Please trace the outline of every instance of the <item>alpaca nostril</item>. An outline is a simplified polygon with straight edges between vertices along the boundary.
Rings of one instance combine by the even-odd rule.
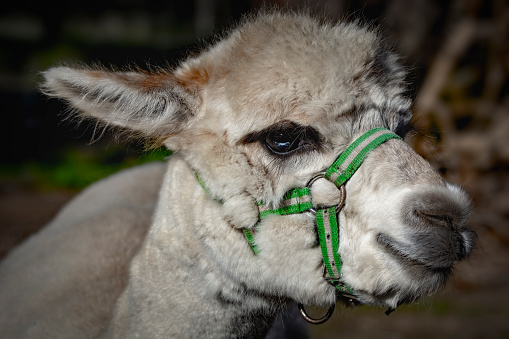
[[[448,227],[452,229],[454,228],[453,222],[454,216],[448,215],[438,214],[441,212],[436,213],[428,211],[422,211],[414,210],[414,215],[427,225],[431,227],[435,226],[436,227]]]
[[[415,233],[411,236],[425,239],[430,249],[433,249],[435,253],[430,253],[426,256],[431,261],[444,263],[449,262],[452,264],[455,261],[464,259],[470,254],[475,246],[477,237],[476,233],[466,228],[465,224],[469,214],[469,210],[463,206],[446,201],[445,205],[437,208],[435,204],[435,210],[414,210],[406,220],[412,225]],[[431,260],[432,256],[435,259]]]
[[[429,228],[445,228],[454,231],[463,229],[470,213],[470,202],[467,196],[463,192],[452,190],[447,187],[440,187],[434,189],[410,195],[406,200],[402,210],[404,222],[420,230],[425,230]]]

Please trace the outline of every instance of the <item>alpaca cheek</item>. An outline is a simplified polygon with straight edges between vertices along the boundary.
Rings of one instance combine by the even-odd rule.
[[[344,281],[349,285],[357,289],[369,291],[373,289],[371,282],[379,280],[380,276],[385,270],[384,264],[379,253],[377,253],[377,246],[374,242],[372,234],[366,231],[368,220],[364,220],[363,215],[355,211],[345,210],[340,217],[340,245],[339,250],[343,264],[341,269]]]
[[[391,185],[372,179],[372,175],[377,178],[376,171],[370,172],[367,165],[364,169],[362,165],[358,172],[346,186],[347,196],[345,206],[340,214],[340,247],[339,251],[343,262],[342,271],[345,282],[354,288],[372,292],[380,285],[391,286],[395,280],[395,275],[400,267],[391,261],[376,240],[377,233],[390,231],[400,237],[404,237],[406,233],[400,223],[397,211],[399,202],[399,191],[403,191],[400,186],[398,191],[392,192]]]
[[[328,306],[335,301],[335,289],[322,278],[322,263],[323,259],[317,245],[316,238],[316,232],[313,217],[308,215],[293,215],[291,216],[267,218],[258,226],[257,241],[260,250],[259,259],[262,266],[261,272],[257,276],[260,285],[264,290],[283,291],[285,295],[308,304]]]

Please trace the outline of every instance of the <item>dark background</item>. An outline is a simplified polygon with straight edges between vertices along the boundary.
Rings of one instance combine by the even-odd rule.
[[[403,57],[402,61],[408,68],[409,93],[415,99],[414,112],[416,124],[426,132],[427,137],[415,137],[408,142],[451,182],[462,185],[472,197],[475,207],[469,224],[480,236],[479,248],[469,262],[459,265],[456,275],[445,291],[433,298],[399,309],[388,317],[380,309],[365,307],[355,309],[340,308],[326,325],[309,327],[313,338],[421,338],[509,338],[509,41],[509,4],[502,0],[433,1],[429,0],[307,1],[281,1],[264,2],[295,9],[306,8],[311,12],[332,19],[359,20],[379,27],[387,39]],[[154,65],[173,65],[212,40],[213,34],[229,28],[245,14],[262,7],[262,0],[126,1],[81,1],[11,2],[3,5],[0,17],[0,96],[1,109],[0,220],[0,257],[48,221],[63,204],[87,184],[119,169],[166,156],[162,151],[144,151],[143,145],[116,140],[107,133],[93,143],[93,125],[78,125],[62,121],[63,105],[57,100],[49,100],[37,92],[38,73],[52,65],[70,61],[102,64],[122,67],[136,64],[144,68]]]

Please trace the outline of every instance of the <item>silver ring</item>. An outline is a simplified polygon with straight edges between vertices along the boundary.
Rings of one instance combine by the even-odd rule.
[[[319,179],[324,178],[325,178],[325,176],[326,172],[320,172],[318,173],[317,173],[307,182],[306,187],[311,187],[313,183]]]
[[[335,308],[335,304],[332,304],[332,305],[328,310],[325,315],[321,318],[315,319],[317,318],[311,318],[307,313],[304,308],[304,304],[298,303],[299,312],[304,319],[309,323],[316,325],[321,324],[327,321],[331,317],[333,313]]]
[[[336,206],[336,214],[338,214],[344,206],[346,198],[346,190],[344,184],[337,188],[340,190],[341,196],[339,203]],[[306,187],[309,188],[315,183],[318,179],[325,178],[325,176],[326,172],[320,172],[316,174],[307,182]],[[313,207],[308,210],[313,214],[316,214],[316,209]],[[325,208],[329,208],[334,206],[330,206],[328,207],[323,207]]]

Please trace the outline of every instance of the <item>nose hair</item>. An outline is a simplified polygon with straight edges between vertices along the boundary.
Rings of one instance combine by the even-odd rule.
[[[475,246],[477,235],[465,226],[470,213],[470,202],[466,194],[459,190],[446,187],[437,187],[430,190],[414,194],[406,200],[403,210],[404,223],[410,227],[409,232],[413,249],[406,249],[411,252],[411,256],[426,265],[435,268],[443,268],[450,267],[455,261],[463,259],[470,254]]]

